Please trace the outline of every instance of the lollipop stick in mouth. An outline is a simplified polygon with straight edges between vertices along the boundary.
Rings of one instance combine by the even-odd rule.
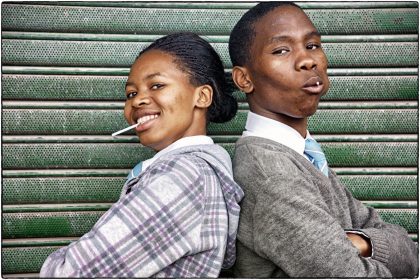
[[[133,125],[118,131],[113,133],[112,136],[116,136],[120,134],[125,132],[126,131],[130,130],[138,126],[141,123],[137,123]]]

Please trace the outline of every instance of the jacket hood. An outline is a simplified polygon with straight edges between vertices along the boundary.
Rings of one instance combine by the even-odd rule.
[[[194,146],[181,148],[170,152],[175,154],[190,153],[206,161],[213,169],[219,178],[223,178],[220,182],[228,214],[228,236],[225,255],[223,265],[224,269],[232,267],[236,259],[236,237],[238,228],[240,208],[239,203],[242,200],[244,193],[240,186],[233,179],[232,163],[230,157],[226,150],[218,145],[213,144],[211,145],[196,145]]]

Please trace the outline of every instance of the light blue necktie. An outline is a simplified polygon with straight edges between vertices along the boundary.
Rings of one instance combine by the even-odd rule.
[[[304,154],[308,156],[309,160],[314,164],[316,168],[320,170],[324,175],[328,177],[328,166],[326,158],[320,146],[314,139],[309,139],[309,138],[305,140],[305,147]]]
[[[142,161],[140,161],[129,173],[127,177],[127,181],[128,181],[138,176],[139,176],[142,171]]]
[[[127,177],[126,183],[130,181],[130,180],[139,176],[142,171],[142,161],[140,161],[129,173]],[[131,191],[131,186],[129,186],[128,188],[127,186],[126,194],[130,193]]]

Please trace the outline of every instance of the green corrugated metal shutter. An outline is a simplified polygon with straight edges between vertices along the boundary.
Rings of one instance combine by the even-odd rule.
[[[113,139],[109,134],[126,126],[122,113],[124,101],[124,85],[131,63],[141,48],[160,36],[176,31],[192,31],[206,37],[220,54],[229,72],[231,67],[227,49],[229,32],[241,15],[256,3],[190,2],[2,2],[2,193],[3,197],[2,232],[2,271],[5,276],[36,276],[47,254],[83,235],[117,198],[128,170],[137,162],[154,154],[139,145],[134,133]],[[298,2],[305,10],[323,35],[323,44],[330,62],[331,89],[321,102],[319,110],[310,120],[310,129],[322,143],[330,164],[357,198],[377,208],[386,221],[403,225],[417,241],[418,152],[418,2]],[[236,118],[227,124],[210,124],[209,134],[232,154],[235,142],[243,129],[248,107],[241,92],[235,92],[241,106]]]

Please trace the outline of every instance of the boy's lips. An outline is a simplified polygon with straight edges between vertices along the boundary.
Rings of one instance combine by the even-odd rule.
[[[319,76],[315,76],[317,77],[312,77],[308,79],[305,83],[302,88],[305,92],[307,92],[311,94],[317,94],[321,93],[324,87],[322,80]]]

